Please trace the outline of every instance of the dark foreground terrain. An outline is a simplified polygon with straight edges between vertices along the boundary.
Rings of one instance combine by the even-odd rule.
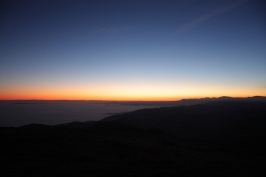
[[[81,123],[77,122],[55,126],[38,125],[34,124],[16,128],[0,128],[1,158],[1,176],[109,176],[265,176],[266,158],[265,128],[266,108],[266,102],[233,102],[212,102],[198,105],[167,108],[146,109],[109,117],[101,121]]]

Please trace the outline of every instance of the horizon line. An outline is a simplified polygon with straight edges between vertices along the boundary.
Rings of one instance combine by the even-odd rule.
[[[194,99],[198,100],[203,99],[213,99],[224,98],[241,99],[249,98],[260,97],[265,97],[266,99],[266,96],[258,95],[254,95],[256,96],[239,97],[226,96],[212,97],[202,97],[194,98],[196,97],[186,98],[182,98],[178,100],[95,100],[77,99],[0,99],[0,101],[91,101],[108,102],[174,102],[184,100],[190,100]]]

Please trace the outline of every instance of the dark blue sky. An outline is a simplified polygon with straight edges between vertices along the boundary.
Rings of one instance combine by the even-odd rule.
[[[191,97],[220,96],[239,96],[266,95],[266,33],[265,4],[263,0],[218,0],[214,1],[206,0],[161,0],[103,1],[68,0],[64,1],[4,1],[1,6],[0,51],[0,99],[95,99],[118,100],[172,100]]]

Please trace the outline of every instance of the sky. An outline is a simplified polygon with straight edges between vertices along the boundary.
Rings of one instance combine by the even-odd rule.
[[[34,99],[49,100],[116,100],[171,101],[186,98],[217,97],[221,96],[244,97],[259,95],[266,96],[266,3],[262,0],[117,0],[55,0],[26,1],[6,0],[1,2],[0,17],[0,100]]]

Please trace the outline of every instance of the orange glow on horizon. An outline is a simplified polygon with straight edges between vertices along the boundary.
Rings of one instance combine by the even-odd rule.
[[[236,97],[265,96],[266,94],[264,89],[246,88],[240,88],[242,89],[232,87],[228,88],[219,86],[214,86],[185,84],[176,85],[170,84],[152,84],[134,83],[127,85],[117,84],[119,83],[113,84],[109,83],[109,84],[81,85],[70,86],[66,85],[48,85],[36,87],[22,87],[18,88],[14,87],[6,88],[0,88],[0,100],[93,100],[116,101],[177,101],[183,99],[195,99],[209,97],[219,97],[223,96]]]
[[[196,99],[209,97],[210,98],[217,98],[223,96],[235,97],[242,98],[254,96],[257,96],[257,94],[253,94],[233,95],[227,95],[223,94],[215,95],[190,95],[162,96],[146,96],[134,95],[136,96],[123,95],[117,96],[119,95],[110,96],[112,95],[98,95],[92,96],[94,95],[73,94],[66,94],[68,95],[61,94],[57,94],[55,93],[51,94],[45,93],[47,94],[41,94],[35,93],[37,94],[8,94],[2,95],[0,96],[0,100],[93,100],[114,101],[177,101],[183,99]],[[264,95],[258,95],[261,96],[266,96]]]

